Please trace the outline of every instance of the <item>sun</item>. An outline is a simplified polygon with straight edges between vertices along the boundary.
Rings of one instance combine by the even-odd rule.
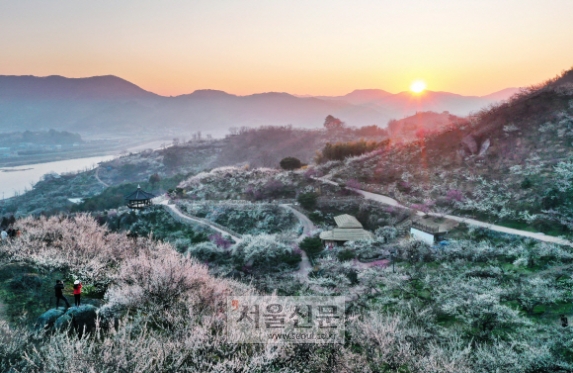
[[[415,93],[419,93],[423,92],[426,88],[426,84],[422,81],[415,81],[411,84],[410,89],[411,91]]]

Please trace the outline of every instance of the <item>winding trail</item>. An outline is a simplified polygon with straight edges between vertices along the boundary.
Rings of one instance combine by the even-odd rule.
[[[156,204],[163,205],[172,216],[178,221],[188,224],[197,224],[205,226],[215,231],[220,233],[224,236],[229,236],[237,243],[241,242],[242,238],[236,233],[232,233],[228,230],[222,229],[220,226],[205,219],[190,216],[183,213],[173,204],[168,204],[169,200],[164,200]]]
[[[106,187],[110,187],[108,186],[110,185],[104,182],[100,179],[99,174],[100,167],[98,166],[95,171],[95,177],[100,183]]]
[[[308,217],[290,206],[285,204],[281,204],[280,206],[294,214],[296,216],[303,228],[303,232],[297,239],[297,243],[300,243],[303,239],[311,234],[315,227]],[[301,260],[300,267],[296,273],[306,279],[313,268],[305,251],[301,249]]]
[[[471,218],[449,215],[433,213],[428,213],[428,215],[436,217],[442,217],[475,226],[486,228],[490,230],[524,237],[532,238],[540,241],[563,245],[569,246],[573,247],[573,243],[563,238],[545,235],[544,233],[532,232],[510,228],[476,220]],[[410,209],[390,197],[354,188],[346,187],[346,189],[354,191],[364,196],[364,198],[388,205],[406,209]],[[332,180],[321,178],[315,178],[315,180],[321,181],[333,185],[340,185]],[[424,216],[425,214],[417,210],[417,216]]]

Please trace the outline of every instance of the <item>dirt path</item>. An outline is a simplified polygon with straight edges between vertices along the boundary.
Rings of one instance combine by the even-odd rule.
[[[303,233],[297,238],[297,242],[301,242],[305,237],[309,236],[315,227],[308,217],[303,214],[290,206],[285,204],[279,205],[291,212],[296,216],[303,228]],[[305,280],[313,269],[307,254],[302,249],[301,252],[301,261],[299,270],[296,273]]]
[[[450,215],[446,215],[434,213],[430,213],[427,215],[438,217],[442,217],[475,226],[486,228],[490,230],[525,237],[532,238],[540,241],[558,244],[562,245],[573,246],[572,242],[559,237],[549,236],[542,233],[525,231],[506,227],[484,222],[469,218]],[[384,204],[407,209],[410,209],[397,201],[387,196],[382,195],[353,188],[345,188],[361,194],[364,198]],[[330,180],[322,178],[315,178],[315,179],[329,184],[338,185],[338,184]],[[416,215],[424,216],[424,213],[418,211]]]
[[[237,243],[241,242],[242,238],[236,233],[231,233],[231,231],[223,229],[219,226],[215,224],[204,219],[199,218],[190,216],[183,213],[173,204],[168,204],[169,200],[158,203],[158,204],[163,205],[167,209],[176,220],[185,224],[197,224],[205,226],[215,231],[220,233],[225,236],[229,236]]]
[[[95,171],[95,176],[98,181],[99,182],[106,187],[110,187],[108,186],[110,185],[104,182],[100,179],[99,174],[100,167],[97,167]]]
[[[285,204],[280,204],[281,207],[286,209],[295,215],[299,221],[303,228],[303,233],[298,237],[297,241],[300,242],[306,237],[311,234],[312,231],[316,229],[316,228],[310,219],[305,215],[300,212],[289,205]]]

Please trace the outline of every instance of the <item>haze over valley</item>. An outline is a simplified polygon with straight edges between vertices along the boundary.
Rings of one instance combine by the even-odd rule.
[[[153,138],[158,136],[189,137],[198,131],[220,138],[228,133],[230,128],[251,127],[274,125],[291,125],[298,128],[319,128],[327,115],[332,115],[355,127],[374,125],[384,128],[390,119],[400,119],[421,111],[449,112],[455,115],[464,116],[510,97],[519,91],[515,87],[481,97],[459,95],[452,93],[426,91],[420,94],[405,92],[393,94],[380,90],[356,90],[344,96],[299,97],[286,93],[273,92],[239,96],[216,90],[197,90],[192,93],[173,97],[165,97],[146,91],[127,81],[114,76],[103,76],[87,78],[66,78],[59,76],[40,77],[28,76],[0,76],[0,131],[6,132],[20,130],[64,130],[81,134],[89,138],[117,137]]]

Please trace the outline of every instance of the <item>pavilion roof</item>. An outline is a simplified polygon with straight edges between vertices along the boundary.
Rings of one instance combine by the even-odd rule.
[[[156,197],[153,194],[143,191],[139,185],[136,191],[130,194],[125,196],[125,199],[131,201],[138,201],[149,200]]]
[[[338,228],[345,229],[354,229],[359,228],[359,229],[363,228],[362,224],[353,216],[346,214],[345,214],[334,217],[334,219],[338,227]]]

